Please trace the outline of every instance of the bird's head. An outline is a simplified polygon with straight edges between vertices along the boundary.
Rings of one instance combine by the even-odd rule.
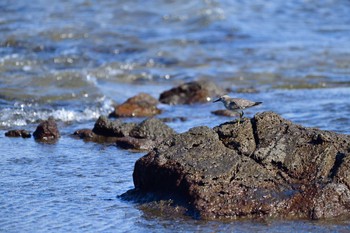
[[[212,102],[214,103],[220,101],[224,102],[225,101],[229,99],[230,97],[228,95],[224,95],[214,101]]]

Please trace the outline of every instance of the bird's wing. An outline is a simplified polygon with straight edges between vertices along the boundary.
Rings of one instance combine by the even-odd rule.
[[[238,107],[242,109],[253,106],[255,102],[253,102],[249,100],[244,99],[234,98],[233,100]]]

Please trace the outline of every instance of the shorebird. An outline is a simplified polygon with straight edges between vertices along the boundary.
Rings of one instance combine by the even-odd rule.
[[[213,103],[216,102],[221,101],[224,105],[226,109],[239,113],[239,118],[238,123],[239,123],[244,114],[243,110],[251,107],[256,106],[262,103],[263,102],[256,102],[245,99],[239,98],[231,98],[231,97],[227,95],[224,95],[217,99],[218,100],[213,101]]]

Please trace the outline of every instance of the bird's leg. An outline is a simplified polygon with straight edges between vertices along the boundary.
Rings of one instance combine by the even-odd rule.
[[[235,112],[239,113],[239,118],[237,120],[237,124],[240,125],[240,121],[241,121],[243,115],[243,111],[237,111]]]
[[[243,111],[239,111],[239,114],[238,125],[240,125],[241,120],[244,114],[244,112]]]

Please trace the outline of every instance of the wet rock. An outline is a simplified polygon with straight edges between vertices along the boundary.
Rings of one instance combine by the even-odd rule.
[[[137,125],[134,123],[125,123],[118,119],[114,121],[109,120],[106,116],[100,116],[97,121],[96,121],[93,129],[92,132],[98,135],[100,135],[108,137],[120,137],[129,136],[130,131]]]
[[[59,139],[60,135],[57,125],[53,117],[49,117],[48,120],[46,120],[40,123],[33,134],[34,138],[37,140],[45,142],[53,142]]]
[[[146,155],[136,162],[133,175],[136,193],[167,193],[181,198],[183,203],[189,203],[192,213],[205,219],[223,218],[258,217],[310,218],[311,219],[328,218],[350,214],[350,174],[350,136],[338,134],[311,128],[306,128],[296,125],[274,113],[266,112],[258,115],[251,119],[244,118],[240,125],[234,122],[226,123],[211,129],[207,127],[196,127],[183,134],[176,134],[167,138]]]
[[[105,116],[101,116],[96,122],[92,130],[87,129],[77,130],[74,135],[88,141],[92,141],[100,143],[116,143],[120,147],[125,149],[144,150],[148,150],[152,149],[155,145],[171,135],[175,134],[175,131],[168,126],[160,120],[155,118],[150,118],[146,119],[138,124],[134,123],[124,123],[118,119],[114,121],[110,120]]]
[[[235,117],[239,117],[239,113],[231,111],[224,109],[220,110],[216,110],[211,112],[212,114],[220,116]]]
[[[73,134],[73,135],[85,140],[89,140],[93,141],[97,136],[91,129],[82,129],[75,131]]]
[[[175,131],[160,120],[156,118],[149,118],[136,125],[130,132],[130,136],[136,138],[145,138],[153,140],[162,140],[167,137],[173,134],[175,134]]]
[[[4,134],[6,135],[4,136],[11,137],[16,137],[29,138],[31,137],[31,133],[29,131],[23,130],[10,130]]]
[[[201,103],[210,101],[213,96],[218,96],[224,94],[224,90],[217,86],[215,83],[207,81],[195,81],[191,82],[185,83],[177,87],[171,89],[162,93],[161,94],[159,100],[161,103],[174,105],[181,104],[188,104]]]
[[[110,113],[110,117],[148,117],[156,115],[161,113],[161,110],[157,108],[158,100],[148,94],[142,93],[128,99],[127,101],[120,105],[116,106],[114,112]]]

